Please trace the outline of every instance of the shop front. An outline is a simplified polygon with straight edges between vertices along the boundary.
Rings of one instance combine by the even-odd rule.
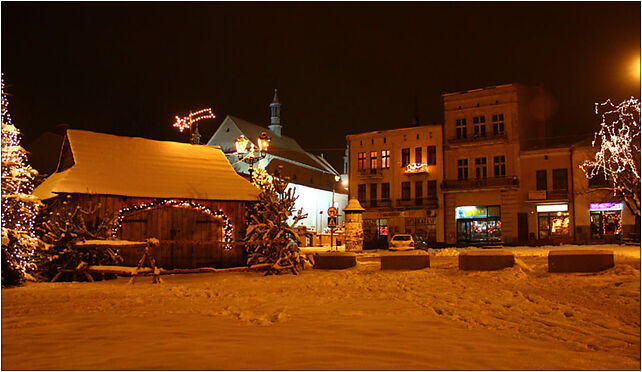
[[[623,204],[615,202],[605,202],[601,203],[589,203],[590,223],[591,239],[601,239],[618,238],[622,231],[622,216]]]
[[[563,239],[571,237],[571,230],[570,215],[568,209],[568,204],[564,203],[565,204],[551,204],[537,205],[536,209],[538,218],[538,239]]]
[[[388,218],[369,218],[367,219],[363,218],[363,227],[364,241],[363,245],[364,249],[382,249],[387,247],[387,242],[389,233]]]
[[[499,205],[493,206],[461,206],[455,208],[455,215],[457,227],[457,242],[481,243],[486,242],[497,242],[501,241],[501,209]]]

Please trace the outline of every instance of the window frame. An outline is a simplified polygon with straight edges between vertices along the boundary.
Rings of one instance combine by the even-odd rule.
[[[493,166],[494,174],[493,172],[494,177],[506,177],[506,156],[504,155],[495,155],[493,158]]]
[[[390,150],[381,150],[381,168],[384,169],[389,169],[390,167]]]

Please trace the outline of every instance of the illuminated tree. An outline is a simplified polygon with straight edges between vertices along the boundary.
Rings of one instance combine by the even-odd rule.
[[[595,135],[592,145],[599,148],[594,159],[586,161],[580,166],[585,172],[588,178],[603,177],[608,181],[608,189],[613,191],[614,195],[623,198],[627,206],[634,215],[640,216],[640,112],[641,108],[639,100],[632,97],[616,106],[609,100],[602,104],[596,104],[596,115],[601,113],[602,121],[600,129]]]
[[[304,258],[300,253],[298,246],[299,242],[299,237],[294,227],[301,220],[306,217],[301,210],[295,210],[295,202],[297,198],[294,193],[294,188],[288,189],[288,181],[277,177],[270,177],[265,170],[259,168],[253,173],[252,182],[260,189],[259,202],[248,208],[248,227],[246,233],[245,241],[248,257],[247,261],[248,265],[261,264],[270,264],[266,274],[277,274],[284,270],[288,270],[295,274],[303,268]],[[292,217],[292,222],[288,223],[289,217]]]
[[[34,187],[33,181],[38,173],[27,162],[27,153],[20,145],[20,131],[12,124],[8,109],[8,102],[3,79],[2,82],[2,176],[2,287],[20,284],[30,272],[36,269],[34,261],[34,254],[39,241],[34,235],[34,221],[41,204],[38,198],[30,195]]]

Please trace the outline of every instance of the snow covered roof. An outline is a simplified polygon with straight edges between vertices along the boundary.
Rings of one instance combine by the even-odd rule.
[[[134,137],[126,137],[80,130],[68,130],[67,135],[73,160],[73,166],[53,174],[34,190],[33,194],[43,199],[49,199],[61,193],[105,194],[138,197],[248,201],[257,200],[258,189],[245,179],[236,173],[221,150],[215,146],[205,146],[166,141],[160,141]]]
[[[282,135],[280,136],[266,128],[233,116],[228,115],[219,128],[220,130],[226,122],[232,121],[244,136],[253,141],[260,136],[261,132],[266,132],[271,137],[269,153],[276,156],[304,164],[319,169],[320,171],[330,173],[336,175],[340,174],[324,159],[322,162],[317,156],[305,151],[295,140],[290,137]],[[217,136],[218,130],[208,142],[208,145],[221,145],[225,148],[226,146],[233,150],[234,143],[230,138],[231,143],[216,143],[222,140]]]

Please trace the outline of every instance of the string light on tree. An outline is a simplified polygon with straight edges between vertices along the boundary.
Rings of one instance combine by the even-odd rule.
[[[595,134],[592,146],[598,148],[595,158],[584,162],[580,167],[584,170],[586,175],[589,179],[595,177],[605,177],[609,183],[609,187],[616,196],[623,198],[627,206],[635,216],[640,216],[640,114],[641,108],[639,100],[632,97],[615,106],[610,100],[600,104],[596,104],[595,114],[601,114],[602,120],[599,131]]]
[[[12,123],[8,108],[8,101],[2,76],[2,180],[2,286],[21,283],[28,271],[36,268],[33,260],[34,252],[38,245],[38,240],[34,235],[34,222],[41,204],[38,198],[30,195],[34,187],[33,180],[38,174],[27,162],[27,153],[20,145],[20,132]]]
[[[202,120],[209,119],[214,119],[215,115],[212,113],[211,108],[206,108],[195,112],[190,112],[188,116],[183,117],[175,116],[176,122],[172,125],[177,128],[178,128],[181,133],[186,129],[189,128],[191,132],[191,143],[196,144],[200,144],[200,134],[198,130],[198,122]]]
[[[170,199],[165,199],[163,200],[157,200],[152,202],[121,209],[119,212],[112,231],[112,237],[117,239],[118,231],[121,229],[123,220],[127,213],[158,208],[166,206],[171,206],[175,207],[188,208],[198,211],[217,218],[221,218],[223,222],[223,241],[225,245],[225,249],[232,249],[231,243],[233,242],[233,226],[231,221],[221,209],[215,211],[207,207],[191,201],[186,201]]]

